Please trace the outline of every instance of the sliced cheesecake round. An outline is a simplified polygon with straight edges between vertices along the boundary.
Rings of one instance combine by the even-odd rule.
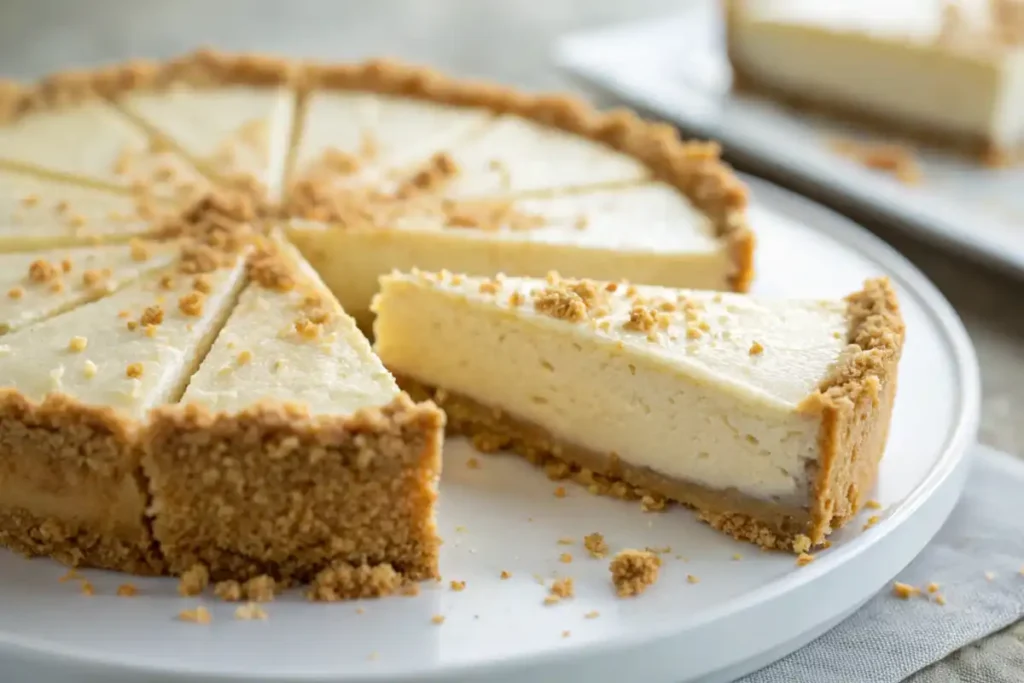
[[[385,364],[414,395],[430,396],[447,411],[451,429],[471,436],[484,449],[512,448],[546,464],[556,476],[574,475],[597,489],[682,502],[697,508],[705,520],[737,537],[771,547],[804,550],[854,515],[874,481],[887,434],[904,331],[894,293],[884,279],[866,283],[863,290],[838,301],[778,301],[728,294],[569,279],[484,278],[416,272],[386,276],[376,303],[375,349]]]

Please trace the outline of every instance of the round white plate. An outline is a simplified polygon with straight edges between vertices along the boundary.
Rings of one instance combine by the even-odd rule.
[[[911,265],[864,230],[806,201],[759,181],[750,180],[756,199],[751,218],[759,236],[757,294],[825,297],[854,291],[866,277],[888,274],[899,290],[908,330],[894,419],[876,497],[885,507],[877,513],[868,511],[833,537],[833,546],[801,569],[788,554],[762,552],[711,530],[683,508],[645,515],[636,504],[596,497],[569,483],[564,499],[553,495],[558,484],[514,456],[479,456],[479,470],[466,465],[474,450],[454,439],[446,449],[440,508],[443,583],[425,586],[419,596],[335,604],[311,604],[294,591],[267,605],[268,621],[234,621],[234,605],[206,598],[214,619],[209,626],[182,622],[174,616],[201,601],[177,597],[174,579],[134,580],[141,594],[133,598],[116,597],[116,587],[130,577],[87,570],[97,594],[83,597],[76,582],[58,582],[64,567],[0,551],[0,666],[5,681],[271,680],[276,681],[546,681],[603,680],[688,681],[702,676],[722,681],[753,670],[808,642],[868,599],[912,559],[935,533],[954,505],[964,481],[967,447],[975,438],[979,407],[979,375],[969,339],[947,302]],[[637,599],[618,599],[611,588],[607,560],[591,559],[581,545],[583,535],[601,531],[613,549],[669,546],[658,583]],[[553,607],[542,604],[552,577],[573,576],[577,595]],[[883,520],[865,532],[862,520],[879,513]],[[467,582],[461,593],[449,589],[451,579]]]

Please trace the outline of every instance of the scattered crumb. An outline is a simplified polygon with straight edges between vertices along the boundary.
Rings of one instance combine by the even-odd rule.
[[[356,614],[359,615],[361,615],[365,613],[365,612],[364,608],[360,607],[359,606],[356,610]]]
[[[555,489],[554,493],[555,497],[559,498],[563,498],[567,496],[566,490],[564,486],[560,486]]]
[[[593,619],[597,618],[601,615],[598,611],[594,610],[589,612],[584,615],[584,618],[589,619]]]
[[[242,589],[245,595],[250,601],[257,602],[268,602],[274,599],[276,587],[276,583],[274,579],[267,575],[259,575],[250,579],[243,584]]]
[[[933,593],[931,594],[937,593],[940,587],[938,583],[932,582],[927,585],[926,589],[928,593]]]
[[[576,541],[570,537],[562,537],[557,540],[557,545],[573,545]]]
[[[268,616],[266,611],[258,604],[254,602],[248,602],[236,608],[234,615],[235,620],[266,620]]]
[[[57,580],[62,583],[74,580],[78,580],[84,578],[75,568],[71,568],[63,575]]]
[[[562,633],[562,638],[566,638],[570,637],[571,633],[569,630],[564,630]]]
[[[559,557],[559,561],[566,564],[571,563],[573,559],[572,555],[569,553],[562,553]]]
[[[199,606],[194,609],[188,610],[184,610],[178,614],[178,620],[186,622],[204,624],[209,624],[212,619],[210,612],[203,606]]]
[[[737,553],[733,554],[731,559],[734,561],[740,561],[743,559],[741,554],[740,553]]]
[[[192,566],[181,575],[178,586],[178,593],[184,596],[192,596],[200,594],[209,584],[209,572],[206,566],[198,563]]]
[[[86,580],[82,580],[80,587],[80,591],[83,595],[88,596],[94,596],[95,592],[93,584]]]
[[[480,469],[480,463],[478,459],[474,457],[472,457],[467,460],[466,465],[468,469]]]
[[[874,510],[881,509],[882,505],[878,501],[874,499],[869,499],[871,500],[866,501],[865,506],[866,508]]]
[[[506,570],[502,570],[500,575],[500,579],[502,580],[506,580],[510,578],[511,578],[512,574]]]
[[[550,594],[558,598],[568,598],[574,596],[574,583],[572,577],[564,577],[555,580],[550,589]]]
[[[893,587],[893,594],[900,599],[907,600],[920,594],[920,589],[914,586],[904,583],[898,582],[894,582]]]
[[[460,581],[452,580],[450,583],[451,590],[456,592],[460,592],[464,590],[466,586],[466,581]]]
[[[559,603],[561,599],[557,596],[553,595],[549,595],[544,598],[543,604],[547,606],[555,605]]]
[[[655,583],[658,577],[661,560],[656,554],[650,552],[631,549],[627,549],[618,553],[609,565],[609,570],[612,574],[612,581],[619,597],[627,597],[641,594],[651,585]]]
[[[375,660],[379,659],[379,654],[376,652],[372,652],[368,655],[367,659],[371,661],[375,661]]]
[[[21,299],[24,294],[24,289],[19,286],[15,286],[10,289],[7,294],[9,298],[16,300]]]
[[[798,553],[806,553],[811,547],[811,541],[809,537],[803,534],[799,534],[794,538],[793,545],[793,550]]]
[[[880,520],[880,516],[876,515],[871,515],[863,526],[863,530],[867,530],[877,524]]]
[[[598,532],[594,532],[584,537],[584,546],[592,558],[601,559],[607,555],[609,548],[602,534]]]
[[[991,582],[992,581],[996,578],[996,574],[994,572],[990,571],[985,571],[984,576],[986,580]]]
[[[144,373],[144,368],[142,363],[137,362],[133,362],[128,365],[126,369],[126,376],[130,378],[141,378]]]
[[[807,565],[811,563],[815,560],[814,556],[808,553],[804,552],[799,554],[796,560],[796,565],[802,567]]]
[[[763,345],[756,341],[753,341],[751,346],[749,350],[749,355],[753,356],[762,354],[764,350]]]
[[[887,143],[868,143],[845,139],[836,139],[831,142],[830,147],[835,153],[852,160],[867,168],[882,171],[892,175],[903,184],[910,185],[920,184],[922,177],[922,171],[913,150],[903,145]]]
[[[946,605],[947,602],[945,597],[941,594],[937,594],[934,599],[936,603],[942,606]]]
[[[687,582],[691,584],[696,584],[700,582],[700,578],[696,576],[688,573],[687,578]]]
[[[179,298],[179,309],[184,315],[193,317],[201,315],[203,311],[205,296],[200,292],[194,291]]]
[[[238,581],[232,580],[225,580],[215,584],[214,588],[214,592],[217,597],[225,601],[234,602],[240,601],[243,596],[242,586]]]
[[[139,593],[137,588],[134,584],[126,583],[118,586],[116,593],[118,597],[134,597]]]
[[[86,337],[80,336],[73,336],[69,342],[68,349],[73,352],[81,352],[87,347],[88,341]]]
[[[436,614],[431,619],[432,623],[436,625],[440,625],[444,623],[445,619],[444,615]]]
[[[661,496],[644,495],[641,499],[641,508],[643,512],[656,512],[664,510],[667,505],[667,500]]]

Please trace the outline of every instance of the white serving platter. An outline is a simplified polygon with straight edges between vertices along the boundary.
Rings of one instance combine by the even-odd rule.
[[[234,621],[234,605],[204,598],[214,617],[209,625],[180,622],[174,616],[201,600],[178,597],[173,579],[134,580],[138,597],[116,597],[116,587],[130,577],[97,571],[84,571],[96,588],[94,597],[83,596],[76,581],[60,582],[65,569],[50,560],[29,560],[0,551],[0,679],[14,683],[181,681],[502,681],[727,681],[795,650],[839,621],[880,589],[920,551],[945,520],[961,492],[979,413],[979,376],[972,347],[957,317],[935,288],[903,258],[861,228],[816,205],[763,182],[749,179],[755,197],[751,215],[759,237],[757,294],[830,297],[856,289],[866,277],[888,274],[898,288],[908,328],[894,420],[875,498],[883,504],[880,523],[863,531],[864,515],[833,536],[833,546],[799,569],[791,555],[765,552],[715,533],[685,509],[643,514],[637,504],[596,497],[569,483],[564,499],[554,495],[557,484],[515,456],[478,456],[482,467],[471,470],[466,461],[477,454],[463,441],[452,440],[446,450],[439,519],[443,537],[442,583],[426,585],[419,596],[334,604],[311,604],[292,591],[267,606],[268,621]],[[606,560],[590,559],[579,543],[584,534],[602,531],[613,552],[627,547],[668,546],[660,580],[639,598],[618,599],[611,588]],[[547,583],[555,576],[573,576],[577,596],[554,606],[543,606]],[[448,588],[452,579],[467,582],[464,592]],[[564,551],[573,554],[571,564],[558,559]],[[574,545],[558,545],[563,537],[575,539]]]
[[[723,21],[717,0],[689,0],[679,14],[567,36],[556,45],[555,60],[563,68],[596,87],[677,125],[690,135],[722,141],[726,151],[758,167],[758,172],[801,190],[808,190],[845,209],[850,207],[911,232],[928,241],[959,251],[1019,276],[1024,276],[1024,165],[1002,169],[990,168],[964,155],[924,148],[826,117],[802,113],[763,98],[731,92],[731,71],[725,55]],[[870,170],[832,151],[836,139],[901,141],[913,147],[924,176],[920,185],[906,185],[888,174]]]

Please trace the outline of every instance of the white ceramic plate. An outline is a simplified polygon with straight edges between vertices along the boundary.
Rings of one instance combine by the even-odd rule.
[[[758,165],[766,174],[802,189],[811,189],[836,204],[855,207],[936,243],[951,247],[1024,277],[1024,167],[994,170],[962,156],[925,149],[916,150],[925,177],[920,185],[908,186],[883,173],[869,170],[832,152],[829,143],[837,138],[864,140],[879,136],[825,117],[805,115],[762,98],[731,93],[731,72],[725,56],[722,21],[717,0],[691,0],[681,14],[569,36],[557,45],[556,60],[565,69],[647,111],[674,122],[693,135],[722,141],[726,149]]]
[[[541,681],[604,680],[687,681],[704,676],[721,681],[755,669],[799,647],[859,606],[904,567],[932,537],[954,505],[965,479],[965,448],[975,440],[980,383],[972,348],[956,316],[935,289],[901,257],[857,226],[785,191],[751,179],[756,200],[752,217],[759,234],[757,293],[770,295],[831,296],[855,290],[865,278],[888,273],[898,288],[909,329],[894,420],[876,498],[883,503],[882,522],[865,532],[860,519],[833,537],[834,544],[807,567],[797,568],[791,555],[763,552],[714,532],[683,508],[645,515],[638,505],[596,497],[569,483],[565,499],[553,495],[557,485],[514,456],[480,456],[481,469],[466,467],[474,452],[463,442],[451,442],[446,451],[440,514],[443,584],[427,586],[418,597],[336,604],[311,604],[292,593],[267,606],[267,622],[233,621],[234,605],[206,600],[215,618],[209,626],[178,622],[174,615],[199,601],[177,597],[175,580],[135,580],[141,594],[131,599],[114,596],[125,576],[88,570],[97,594],[85,598],[75,582],[58,582],[65,569],[48,560],[28,560],[0,551],[0,670],[4,681],[272,680],[277,681]],[[606,560],[590,559],[579,543],[583,534],[602,531],[614,552],[627,547],[670,546],[659,582],[638,599],[617,599],[612,592]],[[572,575],[577,596],[553,607],[541,604],[548,591],[537,580]],[[463,592],[448,589],[452,579],[467,581]],[[431,623],[435,614],[445,615],[443,626]],[[565,551],[573,555],[569,565],[558,560]],[[576,539],[574,545],[558,545],[562,537]]]

